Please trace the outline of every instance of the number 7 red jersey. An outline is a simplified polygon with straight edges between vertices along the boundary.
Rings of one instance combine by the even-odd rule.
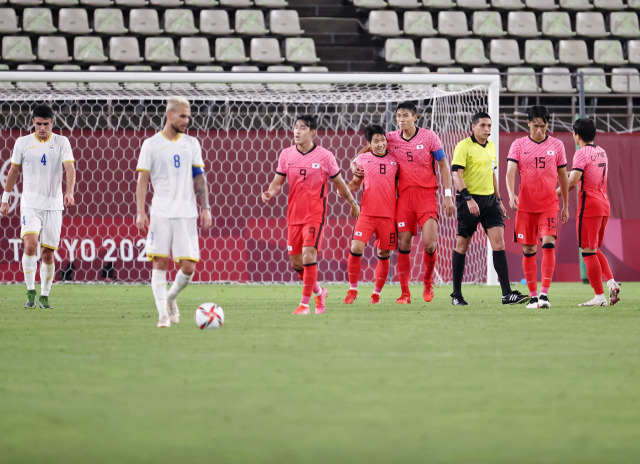
[[[535,142],[528,136],[516,139],[511,145],[507,160],[517,162],[521,180],[518,195],[519,203],[518,210],[523,212],[538,213],[558,209],[559,203],[556,188],[558,181],[558,168],[566,167],[567,162],[564,144],[557,138],[547,135],[543,142]]]
[[[610,216],[610,206],[607,194],[607,183],[608,159],[605,150],[594,145],[587,145],[576,152],[573,159],[573,170],[577,170],[582,172],[582,176],[580,184],[580,195],[578,203],[578,216],[587,217]]]

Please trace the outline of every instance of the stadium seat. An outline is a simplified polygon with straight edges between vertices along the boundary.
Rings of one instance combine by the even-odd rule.
[[[541,89],[539,88],[536,75],[533,68],[525,67],[511,67],[507,69],[507,91],[514,93],[531,93],[535,94],[539,93]]]
[[[619,66],[627,64],[629,62],[624,58],[622,45],[620,41],[616,40],[596,40],[594,43],[594,60],[596,64],[607,66]]]
[[[231,72],[259,72],[260,70],[258,66],[254,65],[236,65],[231,67]]]
[[[628,54],[628,60],[630,64],[640,65],[640,40],[630,40],[627,42]]]
[[[571,80],[571,74],[569,68],[559,67],[552,67],[550,68],[543,68],[542,73],[541,85],[543,92],[550,93],[573,93],[577,90],[573,86]]]
[[[31,6],[38,5],[42,4],[42,0],[11,0],[11,4],[15,5],[26,6]]]
[[[614,36],[628,38],[636,38],[640,37],[640,28],[637,14],[634,12],[612,12],[610,15],[610,33]]]
[[[513,39],[492,39],[490,45],[490,61],[495,64],[507,66],[518,65],[524,62],[520,57],[520,50],[517,41]]]
[[[287,36],[294,36],[303,34],[304,30],[301,29],[298,13],[296,10],[272,10],[269,14],[269,27],[272,34]]]
[[[234,30],[230,28],[229,16],[227,10],[202,10],[200,13],[200,33],[209,34],[219,36],[224,36],[232,34]]]
[[[387,7],[387,4],[385,0],[354,0],[353,4],[355,8],[370,9],[383,9]]]
[[[171,82],[173,83],[161,83],[158,85],[161,90],[171,91],[186,92],[192,91],[194,87],[191,83]],[[186,66],[178,65],[166,65],[160,67],[160,72],[170,72],[185,73],[189,71]]]
[[[61,8],[59,11],[58,28],[60,32],[76,35],[82,35],[91,33],[92,30],[89,25],[87,10],[83,8]]]
[[[623,0],[594,0],[594,6],[596,9],[618,11],[626,9],[626,7]]]
[[[225,37],[216,39],[215,46],[215,57],[218,62],[231,64],[242,63],[249,61],[248,57],[246,55],[244,44],[241,38],[232,38]]]
[[[119,35],[128,33],[128,29],[124,25],[124,20],[122,10],[118,8],[101,8],[94,11],[94,31],[97,33],[107,35]]]
[[[558,48],[558,59],[561,64],[576,66],[586,66],[594,62],[590,59],[589,59],[586,42],[583,40],[560,40]]]
[[[495,11],[477,11],[473,13],[472,24],[473,33],[478,36],[485,37],[497,38],[505,36],[506,32],[504,31],[500,14]]]
[[[223,72],[224,70],[222,66],[216,65],[198,65],[200,66],[196,66],[195,71],[198,72]]]
[[[421,61],[427,64],[437,66],[445,66],[456,62],[451,57],[451,53],[449,41],[443,38],[426,38],[421,40]]]
[[[613,92],[620,93],[633,93],[637,94],[640,93],[640,74],[637,68],[614,68],[612,71],[611,85]]]
[[[575,36],[575,33],[572,29],[569,14],[566,12],[550,12],[546,11],[542,13],[542,31],[543,35],[558,38],[566,38]]]
[[[84,85],[80,83],[76,82],[53,82],[52,86],[55,90],[62,91],[75,91],[79,90],[84,89]],[[81,70],[80,65],[68,64],[57,64],[53,66],[53,71],[56,72],[63,71],[61,72],[69,71],[76,72]]]
[[[394,11],[388,10],[383,11],[381,10],[374,10],[369,13],[367,26],[369,34],[386,37],[396,37],[402,35],[403,33],[399,26],[398,14]]]
[[[640,9],[640,0],[627,0],[627,7],[630,9]]]
[[[586,11],[595,8],[589,0],[560,0],[560,6],[563,10]]]
[[[507,88],[503,85],[504,79],[502,78],[500,69],[496,68],[488,67],[481,67],[477,68],[473,68],[472,71],[473,74],[479,74],[498,75],[500,78],[500,88],[501,92],[507,92]]]
[[[23,90],[41,92],[46,92],[50,91],[49,85],[45,82],[24,81],[20,81],[16,82],[16,88]],[[45,71],[44,65],[40,64],[22,64],[17,66],[17,71]]]
[[[218,91],[225,91],[229,88],[227,84],[221,83],[196,83],[195,86],[196,90],[213,92]],[[224,71],[223,67],[218,65],[201,65],[196,67],[195,72],[219,73]]]
[[[143,61],[143,59],[140,55],[140,50],[138,40],[136,37],[111,37],[109,40],[109,58],[111,61],[125,63],[137,63]]]
[[[457,7],[460,8],[465,9],[478,10],[487,9],[492,6],[485,0],[457,0]]]
[[[153,9],[143,9],[131,9],[129,15],[129,29],[131,33],[142,35],[155,35],[160,34],[164,31],[159,26],[159,18],[157,10]]]
[[[310,38],[287,38],[285,41],[285,53],[286,61],[293,63],[309,65],[317,63],[321,59],[317,58],[314,39]]]
[[[113,0],[80,0],[80,4],[82,5],[94,7],[107,7],[112,5],[113,4]]]
[[[182,0],[149,0],[150,5],[153,6],[157,6],[167,8],[174,8],[181,7],[182,5]]]
[[[219,4],[224,7],[239,8],[247,8],[253,6],[253,4],[252,0],[219,0]]]
[[[169,37],[149,37],[145,39],[145,59],[147,62],[158,63],[176,63],[180,61],[178,56],[176,54],[173,39]]]
[[[590,67],[591,68],[578,68],[576,73],[582,73],[584,80],[584,89],[585,93],[611,93],[611,88],[607,86],[605,74],[603,69]]]
[[[123,85],[126,90],[139,91],[156,91],[156,84],[149,82],[127,82],[123,84]],[[147,65],[127,65],[123,68],[125,72],[133,72],[142,73],[151,72],[152,70],[151,66]]]
[[[551,66],[559,63],[555,56],[553,45],[550,40],[542,40],[533,39],[525,41],[525,60],[527,64],[539,66]]]
[[[43,61],[59,63],[63,63],[71,61],[68,50],[68,46],[66,38],[61,36],[43,36],[38,39],[37,50],[37,55],[39,60]]]
[[[431,72],[429,68],[424,66],[404,66],[401,71],[404,73],[415,74],[426,74]]]
[[[300,86],[295,83],[268,83],[266,87],[270,90],[279,91],[294,92],[300,90]],[[295,72],[295,68],[293,66],[281,65],[272,65],[267,67],[267,72],[276,73],[290,73]]]
[[[190,35],[197,34],[199,31],[195,24],[194,15],[192,9],[166,9],[164,13],[164,29],[166,33],[178,35]]]
[[[18,24],[16,12],[13,8],[0,8],[0,34],[11,34],[22,31]]]
[[[433,20],[430,12],[426,11],[408,11],[404,13],[403,19],[403,23],[404,34],[419,37],[434,37],[438,32],[433,26]]]
[[[97,36],[80,36],[74,38],[74,51],[73,55],[75,61],[86,63],[101,63],[107,61],[108,57],[104,53],[104,49],[102,39]]]
[[[541,34],[538,28],[535,13],[528,11],[523,12],[519,11],[512,11],[508,13],[508,34],[514,36],[528,38],[539,37]]]
[[[31,41],[29,37],[23,36],[4,36],[2,39],[2,57],[3,61],[28,62],[34,61],[37,57],[33,54]]]
[[[601,12],[578,12],[576,15],[576,33],[578,36],[582,36],[590,38],[601,38],[609,36],[609,32],[606,31],[604,17]]]
[[[219,4],[217,0],[184,0],[185,7],[186,6],[190,6],[200,8],[208,8],[218,6]]]
[[[394,38],[390,38],[385,40],[384,57],[387,63],[402,65],[408,65],[417,63],[420,61],[416,56],[415,45],[412,39]]]
[[[206,37],[184,37],[180,39],[180,62],[199,63],[211,63],[214,59],[211,55],[209,42]]]
[[[280,44],[277,38],[252,38],[250,44],[250,58],[253,63],[272,64],[284,62],[280,49]]]
[[[387,0],[389,8],[408,9],[417,9],[421,8],[422,4],[421,4],[420,0]]]
[[[526,6],[522,0],[492,0],[491,4],[494,9],[509,10],[517,10],[524,9]]]
[[[481,39],[475,38],[471,39],[457,39],[455,45],[455,61],[459,64],[473,66],[483,65],[489,63],[489,61],[486,57],[483,43]]]
[[[525,0],[526,6],[529,9],[536,10],[549,11],[554,10],[559,8],[559,6],[555,0]]]
[[[428,9],[449,9],[457,7],[454,1],[448,0],[423,0],[423,6]]]
[[[254,5],[257,7],[269,9],[284,8],[288,7],[288,2],[285,0],[254,0]]]
[[[280,73],[291,72],[295,72],[295,70],[294,66],[286,65],[271,65],[267,67],[266,71],[269,72],[276,72]]]
[[[440,35],[443,35],[455,37],[465,37],[471,35],[471,33],[468,28],[466,14],[461,11],[441,11],[438,15],[438,31]]]
[[[237,34],[252,36],[263,36],[269,33],[269,31],[265,26],[265,19],[262,11],[257,9],[238,9],[235,14],[234,26]]]
[[[119,6],[128,7],[140,7],[149,5],[147,0],[115,0],[115,5]]]
[[[49,8],[26,8],[23,10],[22,21],[22,28],[24,32],[35,34],[49,34],[57,32],[57,28],[54,26],[52,13]]]
[[[329,69],[325,66],[303,66],[300,68],[300,72],[314,73],[318,72],[322,72],[324,73],[329,72]]]
[[[78,0],[45,0],[45,4],[54,6],[59,7],[61,7],[74,6],[78,4]],[[62,66],[68,66],[66,65],[59,65]],[[70,66],[72,65],[67,65]]]

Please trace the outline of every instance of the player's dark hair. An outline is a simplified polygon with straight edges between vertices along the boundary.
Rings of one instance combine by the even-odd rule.
[[[37,117],[47,119],[52,119],[54,118],[54,114],[52,110],[48,105],[44,104],[35,107],[32,114],[32,117],[35,118]]]
[[[417,108],[415,104],[411,101],[403,101],[397,105],[396,112],[402,109],[406,109],[412,112],[412,114],[417,114]]]
[[[584,142],[589,143],[594,141],[596,134],[596,126],[594,121],[587,117],[585,117],[576,120],[573,124],[572,128],[574,133],[578,135]]]
[[[307,126],[312,130],[318,129],[317,128],[317,122],[315,116],[308,114],[303,114],[305,115],[300,115],[296,117],[296,124],[299,120],[304,121]]]
[[[491,119],[490,115],[488,113],[484,112],[478,112],[473,115],[471,123],[473,125],[477,124],[480,119],[482,119],[486,118]]]
[[[364,130],[364,135],[367,142],[371,143],[373,136],[377,134],[380,134],[384,136],[386,135],[386,133],[383,128],[379,125],[368,125]]]
[[[533,121],[537,118],[540,118],[544,123],[548,122],[550,118],[548,110],[545,106],[538,105],[540,106],[533,106],[529,108],[527,117],[528,121]]]

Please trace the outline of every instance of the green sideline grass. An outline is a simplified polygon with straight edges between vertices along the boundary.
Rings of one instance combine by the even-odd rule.
[[[379,306],[368,305],[371,286],[363,286],[354,306],[342,305],[346,285],[331,285],[326,315],[292,316],[300,297],[301,286],[191,285],[180,297],[183,322],[168,329],[156,329],[157,316],[149,286],[55,285],[51,294],[52,311],[23,309],[26,290],[20,285],[0,285],[0,461],[4,463],[412,463],[609,463],[637,462],[640,446],[640,283],[624,283],[619,304],[613,307],[577,308],[577,304],[593,297],[587,284],[552,284],[550,310],[533,310],[499,304],[499,289],[473,286],[463,288],[469,307],[451,307],[448,287],[437,288],[434,302],[423,303],[419,286],[413,289],[413,305],[397,306],[398,286],[386,287]],[[199,331],[193,321],[193,309],[204,301],[214,301],[225,309],[226,323],[219,331]]]

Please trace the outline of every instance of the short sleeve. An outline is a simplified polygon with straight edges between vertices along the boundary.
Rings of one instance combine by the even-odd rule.
[[[495,171],[497,171],[498,167],[497,161],[496,148],[495,144],[492,142],[491,141],[491,145],[492,149],[491,151],[492,169]]]
[[[278,174],[285,176],[287,175],[286,160],[286,156],[285,151],[282,151],[279,156],[276,172]]]
[[[363,167],[363,155],[365,154],[361,154],[357,156],[357,157],[354,161],[357,166],[362,167]]]
[[[197,167],[204,168],[205,165],[203,159],[201,146],[199,140],[195,138],[193,138],[194,145],[193,150],[193,160],[192,165],[193,167]]]
[[[137,166],[136,171],[142,171],[151,172],[151,158],[149,138],[143,142],[141,149]]]
[[[431,131],[429,141],[430,145],[429,149],[431,153],[433,153],[443,148],[443,145],[439,137],[435,132]]]
[[[565,148],[563,143],[559,141],[559,153],[557,157],[558,168],[559,167],[563,167],[567,165],[567,160]]]
[[[468,151],[468,146],[465,142],[466,139],[457,144],[455,148],[452,161],[452,165],[457,165],[465,168],[467,163]]]
[[[62,163],[72,162],[76,161],[75,160],[73,156],[71,145],[69,140],[67,137],[63,137],[62,140],[61,146],[62,156]]]
[[[519,140],[515,140],[511,145],[508,153],[507,160],[515,161],[517,163],[521,162],[520,161],[520,144]]]
[[[327,152],[326,163],[327,173],[330,178],[333,178],[340,174],[340,169],[338,165],[335,157],[331,152]]]
[[[16,140],[12,154],[11,159],[11,163],[15,165],[21,165],[23,161],[23,155],[22,144],[20,140]]]
[[[581,170],[583,173],[586,167],[586,158],[583,154],[583,150],[578,150],[575,154],[573,158],[573,164],[572,169],[575,170]]]

